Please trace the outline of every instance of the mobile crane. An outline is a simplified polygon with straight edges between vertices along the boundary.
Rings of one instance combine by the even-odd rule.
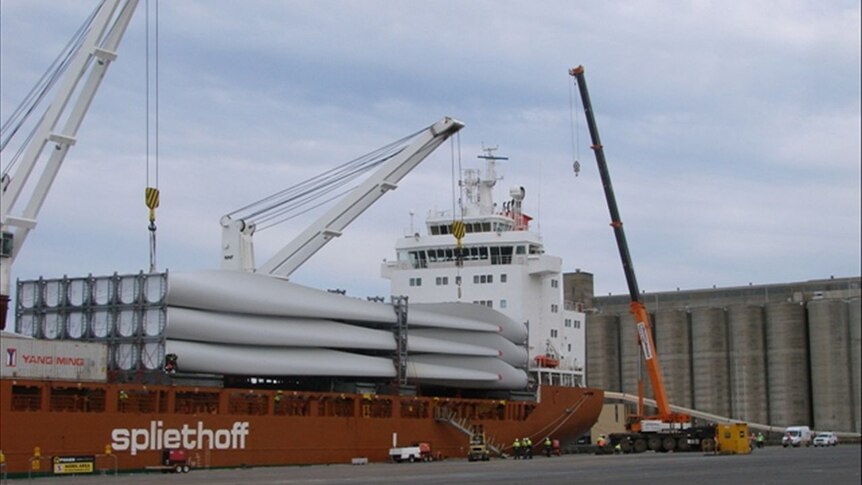
[[[670,406],[656,349],[649,314],[640,298],[640,293],[610,177],[585,79],[583,65],[569,70],[569,74],[576,80],[590,134],[592,145],[602,183],[621,260],[630,296],[630,311],[635,318],[638,341],[654,393],[658,414],[645,416],[643,398],[643,381],[639,378],[638,384],[638,401],[637,414],[630,417],[626,425],[628,433],[611,434],[610,438],[612,447],[619,443],[624,452],[640,452],[650,449],[654,451],[693,450],[711,451],[714,446],[715,428],[711,426],[693,427],[691,415],[672,411]]]

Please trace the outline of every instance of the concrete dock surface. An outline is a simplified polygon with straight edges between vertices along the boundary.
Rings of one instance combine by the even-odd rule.
[[[488,462],[469,462],[461,458],[429,463],[386,463],[242,468],[205,470],[196,469],[187,474],[141,473],[99,476],[43,477],[31,480],[36,483],[83,484],[163,484],[212,485],[245,484],[267,485],[272,484],[408,484],[533,484],[538,485],[561,484],[611,484],[634,483],[669,485],[742,484],[773,484],[780,485],[817,483],[835,485],[862,483],[862,446],[853,444],[829,448],[792,448],[768,447],[746,455],[717,455],[698,453],[646,453],[634,455],[566,455],[559,457],[536,456],[531,460],[493,459]],[[27,483],[26,478],[9,483]]]

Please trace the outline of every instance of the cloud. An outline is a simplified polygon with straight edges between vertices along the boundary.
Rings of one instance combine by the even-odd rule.
[[[549,252],[563,257],[565,268],[594,272],[597,294],[626,290],[581,111],[570,111],[570,67],[583,63],[640,283],[645,290],[788,281],[860,273],[860,90],[860,5],[849,1],[713,2],[458,2],[248,2],[186,1],[159,3],[159,166],[162,207],[158,210],[160,267],[178,270],[218,267],[221,215],[406,135],[448,115],[466,122],[455,154],[465,168],[475,168],[483,145],[496,146],[511,160],[501,163],[497,197],[502,202],[510,185],[526,186],[528,211],[536,216]],[[147,180],[145,14],[143,2],[109,70],[14,271],[17,277],[136,271],[147,267],[147,224],[142,192]],[[428,208],[451,206],[452,147],[446,144],[296,274],[297,281],[320,287],[345,287],[351,295],[387,294],[388,282],[378,277],[381,260],[394,257],[393,243],[409,225],[411,209],[418,228]],[[11,0],[0,3],[0,109],[4,120],[96,3]],[[310,221],[304,218],[256,235],[259,263],[269,257]],[[154,162],[154,129],[150,132],[150,171]],[[582,173],[575,179],[571,166],[578,158]]]

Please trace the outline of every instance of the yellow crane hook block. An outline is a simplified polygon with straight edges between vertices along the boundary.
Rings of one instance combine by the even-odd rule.
[[[146,205],[149,209],[149,219],[152,223],[155,219],[155,210],[159,205],[159,189],[152,187],[145,187],[145,201]]]

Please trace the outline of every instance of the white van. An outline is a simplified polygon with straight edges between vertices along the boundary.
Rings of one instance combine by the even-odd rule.
[[[786,448],[789,446],[795,447],[806,446],[811,446],[812,440],[811,432],[809,426],[793,426],[786,428],[783,438],[782,439],[782,446]]]

